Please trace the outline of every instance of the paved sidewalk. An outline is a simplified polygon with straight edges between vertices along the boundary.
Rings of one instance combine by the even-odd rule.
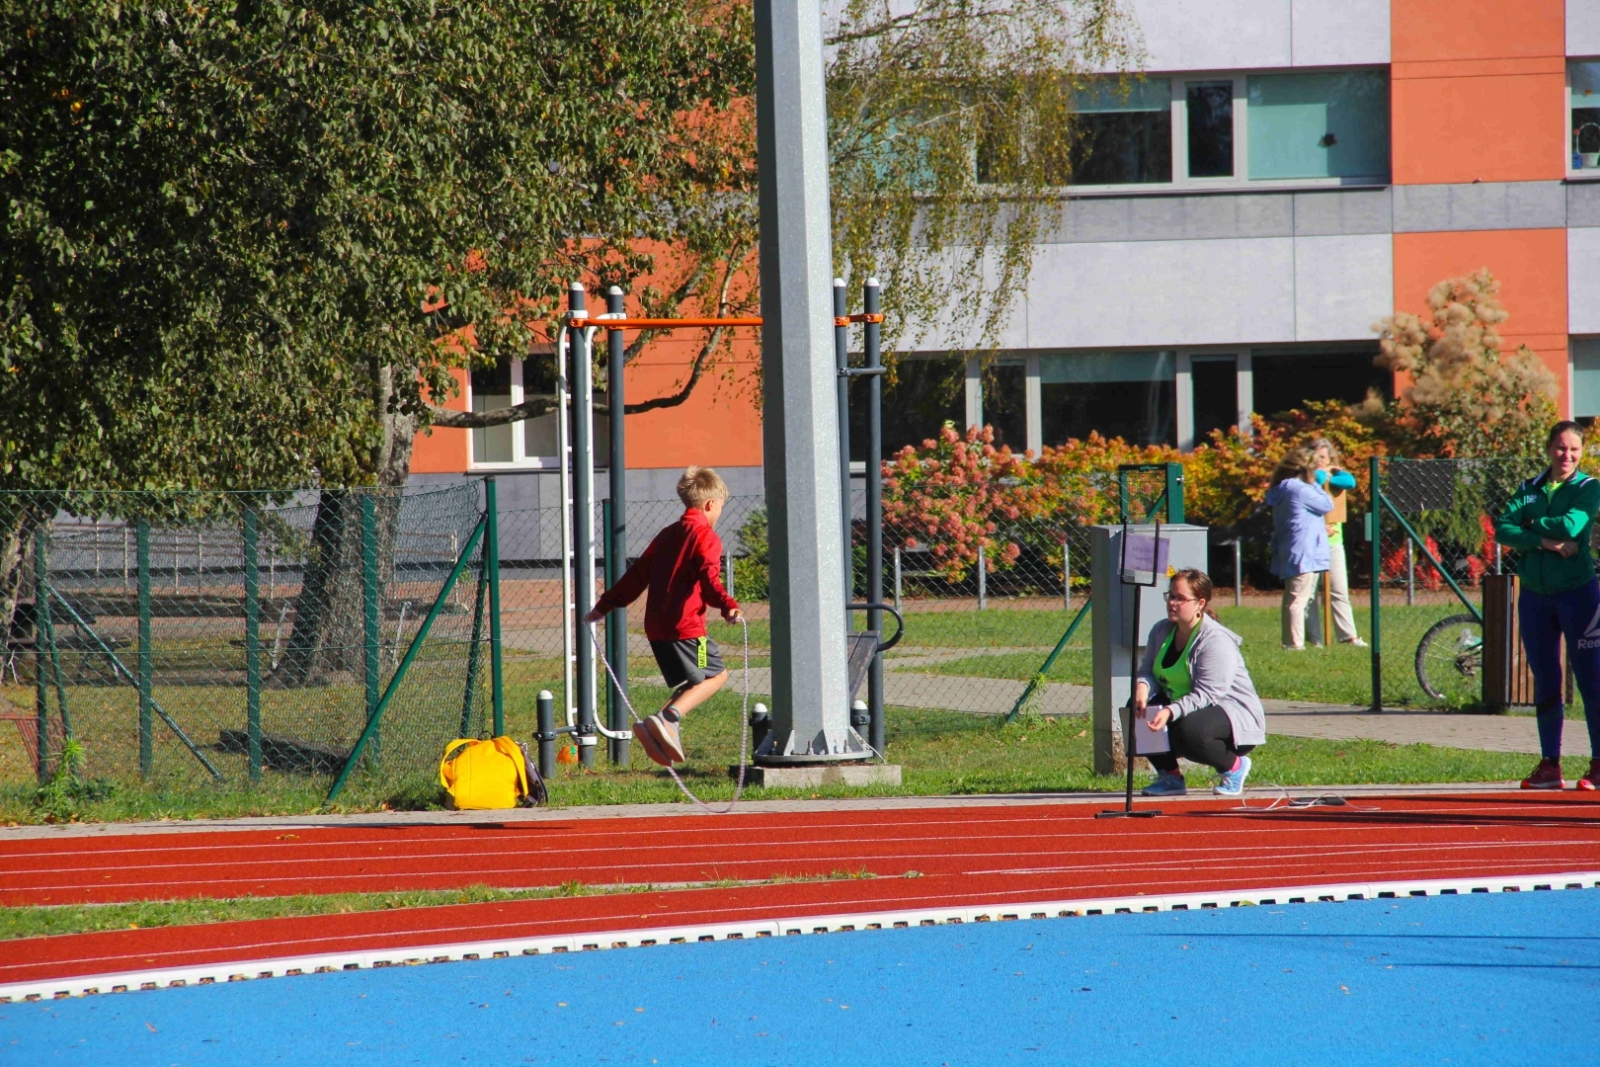
[[[1264,700],[1269,734],[1339,740],[1366,739],[1401,744],[1429,744],[1445,747],[1539,755],[1539,744],[1532,716],[1460,714],[1409,709],[1388,709],[1376,714],[1367,709],[1303,702]],[[1591,754],[1585,723],[1570,720],[1566,723],[1563,746],[1565,755],[1580,758]]]

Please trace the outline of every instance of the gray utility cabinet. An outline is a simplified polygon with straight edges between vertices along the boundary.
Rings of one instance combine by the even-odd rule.
[[[1113,736],[1120,728],[1120,717],[1114,712],[1127,704],[1131,693],[1130,660],[1134,646],[1141,648],[1151,626],[1166,617],[1164,597],[1168,584],[1166,569],[1207,568],[1208,527],[1184,524],[1160,525],[1159,536],[1165,544],[1163,566],[1152,587],[1124,586],[1119,573],[1124,526],[1096,526],[1091,529],[1092,637],[1094,758],[1096,774],[1108,774],[1113,772]],[[1126,526],[1132,537],[1150,539],[1158,529],[1153,523]],[[1134,595],[1141,597],[1139,613],[1141,634],[1132,634]]]

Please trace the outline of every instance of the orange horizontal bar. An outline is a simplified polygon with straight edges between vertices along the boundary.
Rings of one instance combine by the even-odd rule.
[[[865,323],[880,324],[885,321],[884,313],[860,313],[847,316],[835,317],[833,324],[837,327],[847,326],[853,323]]]
[[[568,316],[568,326],[589,326],[610,330],[735,327],[762,326],[763,320],[758,317],[734,318],[690,318],[678,319],[656,318],[629,318],[621,319],[577,318]]]

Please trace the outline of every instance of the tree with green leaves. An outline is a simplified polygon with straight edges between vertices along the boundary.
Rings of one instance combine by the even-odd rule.
[[[452,386],[451,367],[520,356],[560,300],[567,281],[620,254],[578,239],[591,234],[661,235],[662,177],[683,171],[683,116],[723,111],[753,78],[749,9],[717,0],[392,0],[377,6],[300,0],[250,0],[210,5],[125,5],[105,0],[0,0],[0,483],[0,487],[60,490],[324,488],[315,566],[338,569],[354,533],[344,487],[404,485],[414,436]],[[334,643],[318,620],[344,618],[333,597],[297,611],[296,653]],[[4,580],[19,574],[26,521],[9,531]]]

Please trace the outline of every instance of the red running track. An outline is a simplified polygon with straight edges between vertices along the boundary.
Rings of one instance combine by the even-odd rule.
[[[1577,794],[1358,798],[1351,807],[1241,812],[1230,801],[1189,802],[1154,820],[1095,820],[1096,805],[1070,804],[664,817],[456,826],[368,827],[120,836],[0,842],[0,905],[495,886],[524,887],[567,883],[653,885],[733,879],[749,881],[847,872],[875,877],[533,900],[0,941],[0,984],[73,975],[414,945],[934,907],[1355,882],[1519,875],[1600,869],[1600,805]]]

